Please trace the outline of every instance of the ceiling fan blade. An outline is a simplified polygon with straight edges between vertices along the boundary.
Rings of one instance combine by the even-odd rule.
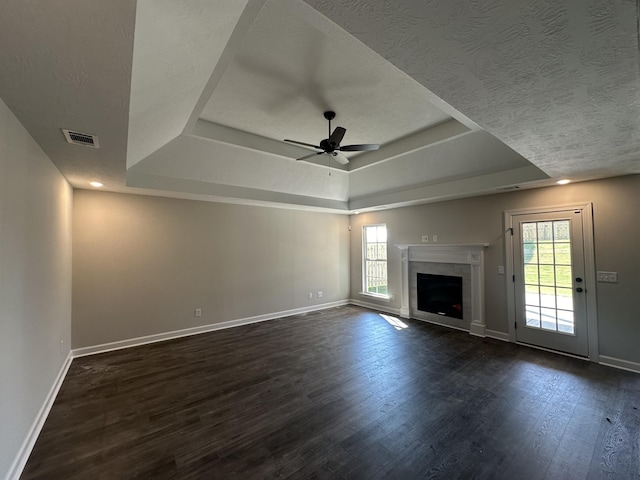
[[[331,144],[336,146],[339,145],[343,138],[346,132],[346,129],[342,127],[336,127],[332,134],[331,135],[328,140],[330,145]]]
[[[285,139],[284,142],[305,146],[317,149],[322,150],[322,148],[318,146],[303,142],[301,142],[293,140]]]
[[[333,155],[334,159],[339,163],[343,165],[345,165],[349,163],[349,159],[345,156],[338,152],[334,152]]]
[[[326,152],[316,152],[318,153],[313,153],[309,155],[296,159],[296,161],[299,161],[308,159],[314,157],[318,155],[322,155]]]
[[[374,151],[379,149],[381,145],[375,144],[361,144],[359,145],[351,145],[343,146],[338,149],[341,151]]]

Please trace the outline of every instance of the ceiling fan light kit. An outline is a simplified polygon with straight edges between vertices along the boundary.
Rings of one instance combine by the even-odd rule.
[[[366,144],[341,146],[340,144],[346,133],[346,129],[338,126],[331,132],[331,122],[337,114],[333,111],[324,111],[324,117],[328,122],[328,138],[321,140],[318,146],[304,142],[286,139],[284,141],[290,143],[313,148],[321,151],[296,159],[299,160],[305,160],[313,157],[317,155],[329,155],[334,157],[337,162],[343,165],[349,163],[348,158],[340,153],[343,151],[353,152],[358,151],[372,151],[380,149],[378,144]]]

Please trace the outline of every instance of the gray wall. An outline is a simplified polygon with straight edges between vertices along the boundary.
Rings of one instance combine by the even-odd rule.
[[[485,253],[485,308],[487,329],[508,333],[506,298],[506,275],[497,275],[497,266],[505,265],[503,214],[504,210],[558,205],[591,201],[594,205],[594,231],[596,270],[618,271],[618,284],[597,284],[599,343],[600,354],[640,363],[640,316],[637,302],[640,274],[640,174],[603,180],[532,190],[527,190],[376,212],[351,216],[351,286],[352,298],[371,303],[381,303],[372,298],[358,295],[362,288],[362,262],[361,258],[362,226],[367,224],[386,223],[388,230],[389,260],[388,268],[390,292],[396,296],[387,306],[400,309],[400,288],[401,276],[400,253],[394,244],[421,243],[421,235],[438,235],[438,243],[491,243]]]
[[[70,344],[71,299],[71,234],[72,190],[66,181],[2,101],[0,99],[0,478],[5,476],[15,458],[68,355]]]
[[[280,209],[81,190],[74,193],[73,310],[73,348],[90,346],[203,325],[302,308],[349,298],[349,239],[348,216]],[[202,318],[194,317],[194,308],[202,308]],[[324,291],[324,298],[317,299],[318,290]],[[308,299],[308,292],[314,292],[314,299]]]

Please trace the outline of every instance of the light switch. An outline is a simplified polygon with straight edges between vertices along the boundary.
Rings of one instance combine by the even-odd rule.
[[[609,283],[617,283],[618,281],[617,276],[617,272],[598,271],[597,274],[597,280],[598,282]]]

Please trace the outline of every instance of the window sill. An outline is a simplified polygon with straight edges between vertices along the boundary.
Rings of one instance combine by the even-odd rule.
[[[393,295],[376,294],[372,293],[364,292],[359,292],[359,295],[362,296],[366,297],[373,298],[384,301],[388,303],[393,299]]]

